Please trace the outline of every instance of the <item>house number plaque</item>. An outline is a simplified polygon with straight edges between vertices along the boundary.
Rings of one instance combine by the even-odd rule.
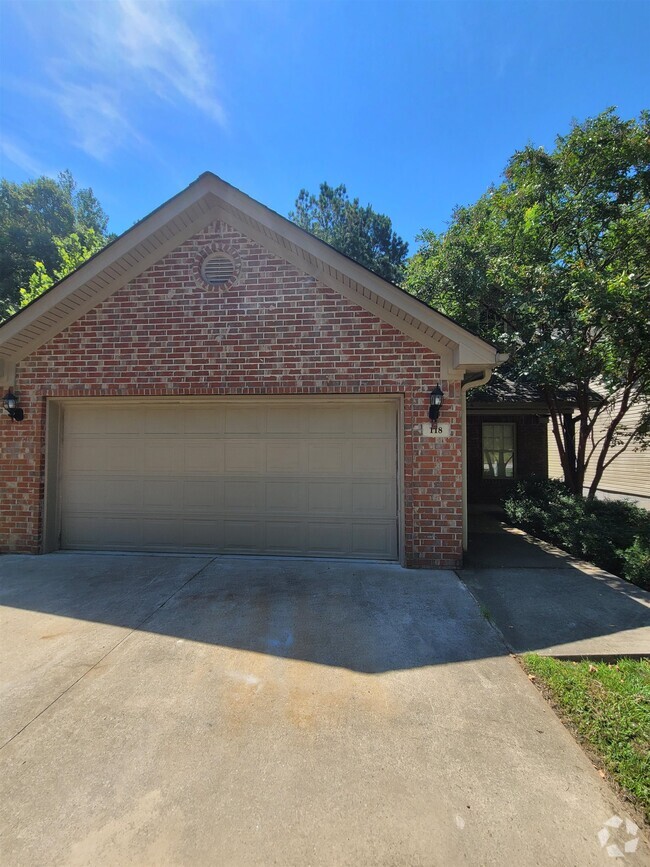
[[[422,425],[422,435],[426,437],[439,438],[445,438],[450,436],[450,424],[448,423],[428,422],[423,424]]]

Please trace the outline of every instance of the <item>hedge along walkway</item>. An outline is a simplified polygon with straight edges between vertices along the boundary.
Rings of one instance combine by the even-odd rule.
[[[587,559],[602,569],[624,578],[650,592],[650,512],[627,501],[595,498],[591,500],[572,494],[559,479],[527,479],[519,482],[511,496],[504,503],[505,514],[512,525],[560,547],[576,557]]]
[[[635,657],[650,656],[650,593],[594,566],[571,558],[568,554],[507,525],[498,514],[482,514],[474,523],[475,532],[471,532],[466,567],[457,574],[478,600],[484,613],[500,631],[513,653],[536,652],[543,655],[574,659],[584,658],[614,660],[624,656]]]

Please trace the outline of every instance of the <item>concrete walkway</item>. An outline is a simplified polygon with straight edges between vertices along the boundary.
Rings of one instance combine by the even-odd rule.
[[[650,594],[633,585],[590,564],[576,560],[565,553],[518,530],[508,526],[505,518],[495,512],[475,515],[464,569],[458,573],[482,607],[484,614],[499,628],[510,650],[519,654],[531,651],[561,658],[613,659],[623,656],[650,656]]]
[[[0,828],[3,863],[14,867],[44,865],[368,865],[605,865],[613,863],[597,837],[608,819],[630,816],[528,679],[453,572],[405,571],[396,565],[226,558],[54,554],[41,557],[0,557],[2,685]],[[648,839],[640,832],[634,864],[649,863]]]

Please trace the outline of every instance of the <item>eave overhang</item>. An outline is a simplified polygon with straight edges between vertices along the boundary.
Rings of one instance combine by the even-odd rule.
[[[210,173],[205,173],[184,190],[142,220],[68,276],[0,326],[0,383],[11,384],[16,364],[200,230],[216,220],[222,220],[328,286],[395,327],[444,359],[448,378],[461,379],[469,371],[492,369],[502,361],[494,347],[442,314],[342,254],[286,219]]]

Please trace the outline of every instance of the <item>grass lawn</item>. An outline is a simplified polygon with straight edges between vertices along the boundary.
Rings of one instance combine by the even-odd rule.
[[[522,659],[526,670],[549,697],[569,726],[613,779],[621,786],[650,822],[650,659],[638,661],[628,659],[620,660],[617,664],[561,661],[529,654]]]

